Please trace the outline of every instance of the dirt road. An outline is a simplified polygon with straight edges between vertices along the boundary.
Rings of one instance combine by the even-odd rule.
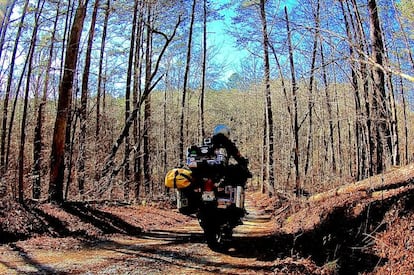
[[[122,234],[113,234],[97,240],[85,242],[76,237],[55,238],[45,237],[39,237],[7,244],[0,247],[0,274],[219,274],[273,274],[278,271],[282,272],[297,271],[305,268],[303,263],[297,263],[292,259],[279,260],[267,257],[273,254],[273,245],[266,245],[267,237],[271,235],[274,230],[275,223],[266,211],[255,209],[248,201],[246,209],[249,213],[244,220],[244,224],[236,228],[234,234],[234,246],[225,254],[212,251],[205,244],[201,229],[196,219],[173,226],[167,230],[154,228],[143,232],[135,237]]]
[[[281,212],[285,207],[278,208],[272,219],[269,213],[274,211],[274,203],[264,203],[266,199],[249,193],[246,201],[248,214],[243,224],[235,229],[233,242],[228,252],[220,253],[210,250],[206,244],[201,230],[195,218],[189,218],[168,207],[129,205],[116,205],[69,202],[62,205],[45,204],[25,205],[3,203],[0,208],[1,233],[0,238],[0,274],[363,274],[411,274],[414,269],[414,255],[412,247],[414,240],[414,203],[414,167],[410,167],[373,178],[366,182],[351,184],[329,192],[315,195],[307,200],[289,201],[286,206],[289,211]]]

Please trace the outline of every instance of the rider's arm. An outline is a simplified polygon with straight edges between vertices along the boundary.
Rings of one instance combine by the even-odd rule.
[[[213,137],[213,143],[216,145],[220,144],[224,146],[228,152],[228,154],[234,158],[240,165],[246,165],[247,160],[243,157],[235,144],[229,139],[225,136],[221,134],[219,134]]]

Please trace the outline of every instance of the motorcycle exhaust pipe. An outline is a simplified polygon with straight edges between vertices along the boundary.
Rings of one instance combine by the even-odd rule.
[[[237,208],[244,208],[244,188],[241,186],[237,186],[236,190],[235,203]]]

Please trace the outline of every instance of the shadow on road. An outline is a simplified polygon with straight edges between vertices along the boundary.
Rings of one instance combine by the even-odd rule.
[[[307,231],[299,231],[289,234],[279,230],[271,234],[264,233],[271,216],[259,215],[253,215],[249,217],[240,234],[235,234],[228,251],[218,253],[209,251],[202,232],[196,221],[187,225],[180,225],[178,230],[157,230],[145,231],[112,214],[83,203],[65,203],[59,207],[83,222],[94,226],[105,234],[119,234],[126,239],[131,238],[131,242],[116,241],[116,239],[104,238],[98,242],[89,244],[95,248],[103,248],[130,256],[143,258],[149,262],[153,260],[195,269],[200,268],[196,265],[209,265],[212,271],[222,269],[224,264],[211,257],[226,256],[243,259],[254,259],[265,263],[276,262],[281,259],[294,258],[311,259],[317,266],[321,267],[333,261],[338,265],[337,274],[355,274],[372,271],[375,267],[383,265],[388,259],[378,257],[370,249],[373,234],[386,230],[387,226],[384,222],[384,218],[397,204],[401,215],[411,212],[414,208],[414,194],[411,192],[393,196],[387,199],[375,200],[366,202],[367,206],[356,214],[352,214],[355,206],[352,202],[332,209],[327,217]],[[35,206],[24,208],[44,223],[44,230],[53,237],[81,236],[85,237],[85,244],[88,240],[88,233],[81,231],[71,231],[66,221]],[[53,269],[41,264],[31,257],[29,253],[15,243],[9,243],[10,248],[18,254],[23,261],[36,268],[38,272],[46,274],[54,273]],[[254,270],[255,266],[231,262],[225,264],[225,268],[238,269],[248,268]],[[249,233],[253,227],[255,233],[262,232],[262,236],[255,236]],[[261,265],[257,270],[267,269],[266,265]],[[8,237],[2,234],[2,238]]]
[[[142,232],[144,233],[140,234],[140,238],[149,239],[159,240],[172,241],[175,243],[203,243],[204,241],[204,235],[201,233],[190,232],[190,233],[181,232],[165,230],[152,230],[147,232]]]
[[[0,261],[0,263],[4,264],[10,268],[15,270],[18,274],[59,274],[59,272],[48,266],[40,263],[30,256],[31,255],[24,250],[24,249],[13,243],[9,245],[11,247],[13,251],[17,252],[22,259],[24,261],[32,267],[36,269],[36,271],[32,272],[23,272],[23,271],[8,265],[7,263],[4,263]]]
[[[124,234],[133,235],[137,235],[141,233],[141,228],[132,225],[120,218],[110,213],[96,209],[96,208],[86,205],[83,203],[66,203],[61,206],[63,210],[71,214],[80,218],[84,222],[89,223],[98,228],[105,234],[119,233]]]

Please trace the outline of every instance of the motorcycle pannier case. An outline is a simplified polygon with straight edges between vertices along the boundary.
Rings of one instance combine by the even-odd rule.
[[[182,168],[174,168],[167,172],[165,179],[165,186],[169,188],[183,189],[188,187],[191,185],[192,181],[192,173],[190,170]]]
[[[192,171],[187,169],[181,168],[174,168],[167,172],[165,179],[165,186],[169,188],[175,188],[177,197],[177,207],[179,211],[183,214],[188,215],[195,213],[197,209],[197,195],[194,191],[191,185],[192,181]]]
[[[191,188],[187,188],[185,189],[178,189],[176,190],[177,200],[177,208],[179,212],[186,215],[190,215],[196,213],[197,210],[199,197],[197,195]]]

